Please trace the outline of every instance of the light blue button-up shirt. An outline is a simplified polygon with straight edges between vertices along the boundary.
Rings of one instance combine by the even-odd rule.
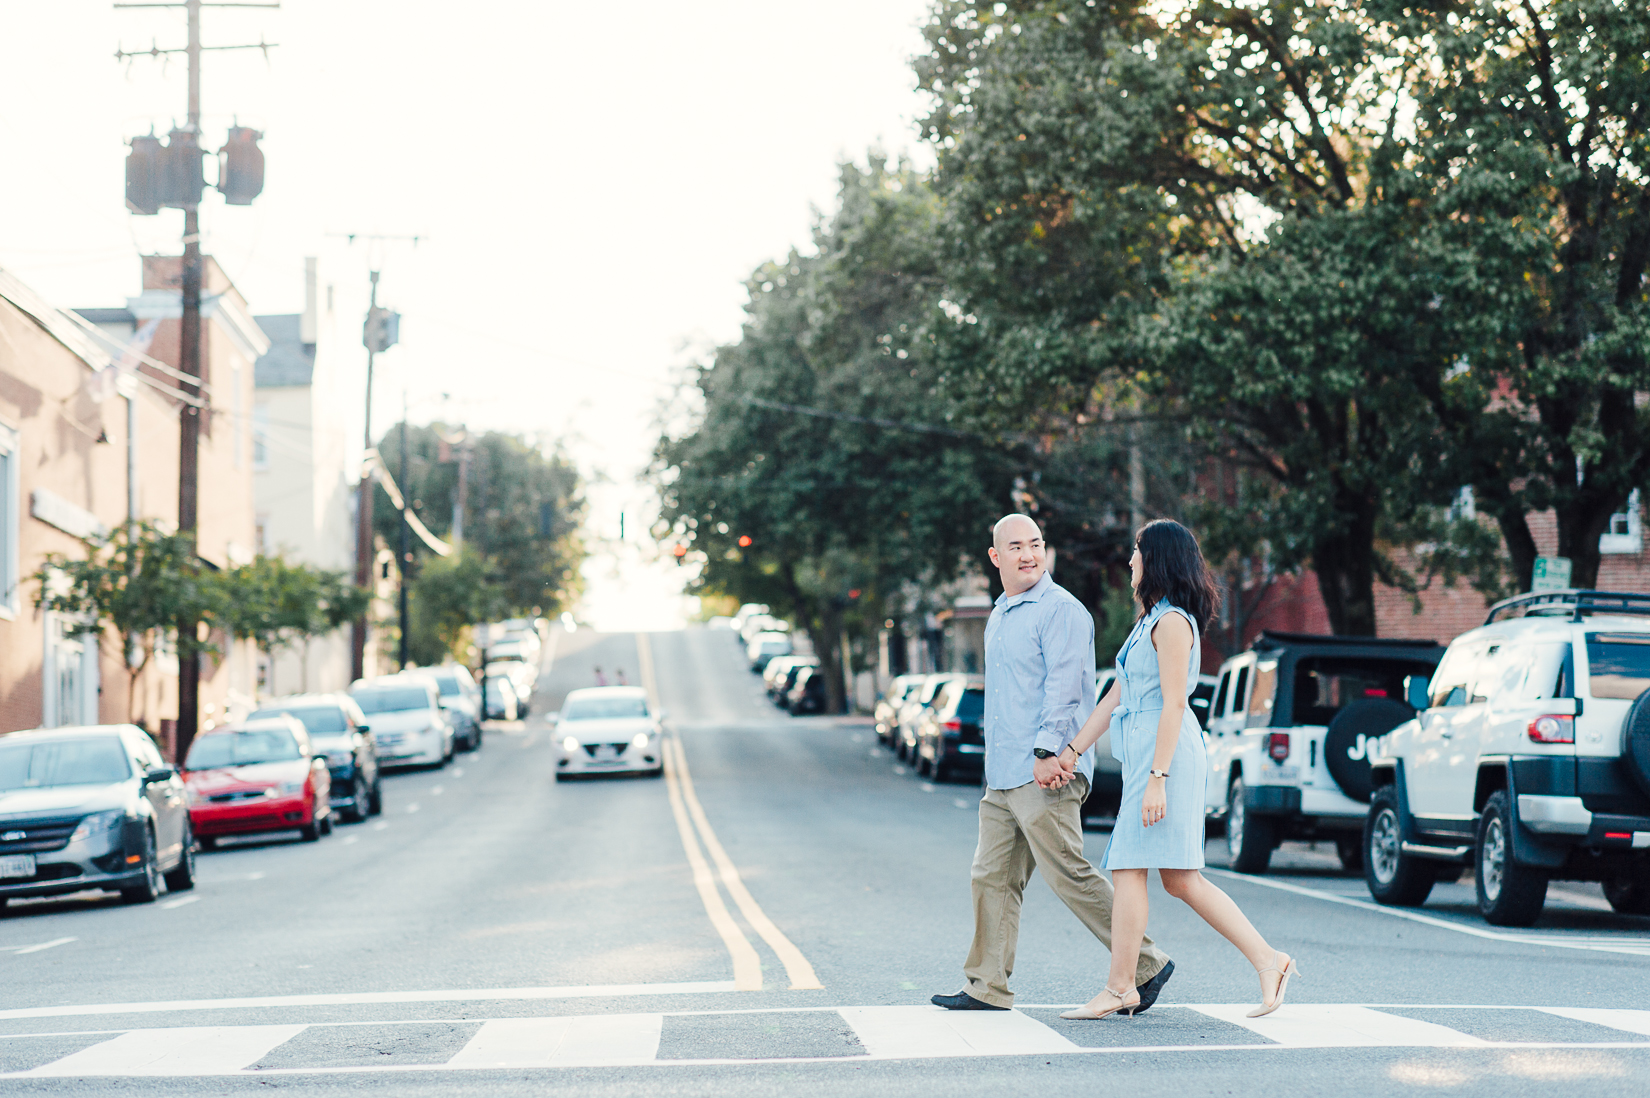
[[[986,677],[984,734],[986,747],[985,774],[988,787],[1010,790],[1033,781],[1034,747],[1057,753],[1073,740],[1094,707],[1095,662],[1093,618],[1085,607],[1046,573],[1030,589],[1015,596],[999,595],[985,630]],[[1078,771],[1092,782],[1093,748],[1078,759]]]

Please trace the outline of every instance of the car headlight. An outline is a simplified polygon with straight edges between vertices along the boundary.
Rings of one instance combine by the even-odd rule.
[[[264,796],[272,797],[297,794],[303,791],[305,782],[301,781],[283,782],[266,788]]]
[[[581,746],[580,742],[575,736],[568,736],[563,739],[562,744],[563,750],[571,754],[578,751]]]
[[[632,746],[639,750],[646,747],[650,738],[648,733],[643,732],[636,735],[632,741]]]
[[[124,809],[116,809],[93,814],[83,818],[70,837],[71,842],[84,840],[92,836],[112,830],[121,825],[126,814]]]

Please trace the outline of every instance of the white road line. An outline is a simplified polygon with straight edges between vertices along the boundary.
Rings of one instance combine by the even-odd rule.
[[[1245,1017],[1252,1006],[1240,1005],[1191,1005],[1190,1009],[1253,1032],[1279,1044],[1294,1048],[1327,1048],[1401,1046],[1412,1047],[1484,1047],[1488,1042],[1441,1025],[1351,1005],[1287,1004],[1273,1014],[1255,1020]]]
[[[405,812],[409,814],[418,812],[420,810],[420,806],[417,802],[406,805]]]
[[[706,981],[669,983],[501,988],[486,989],[343,993],[73,1005],[0,1010],[0,1019],[155,1013],[195,1010],[255,1009],[294,1006],[320,1006],[428,1002],[463,1002],[516,1000],[542,1000],[720,993],[736,991],[733,981]]]
[[[1587,1008],[1541,1007],[1542,1012],[1650,1037],[1650,1010]]]
[[[1484,939],[1514,944],[1554,947],[1644,956],[1650,956],[1650,937],[1613,939],[1593,937],[1582,939],[1567,938],[1554,935],[1504,933],[1422,914],[1418,912],[1388,907],[1322,890],[1309,888],[1277,880],[1208,868],[1205,873],[1260,886],[1293,893]]]
[[[76,941],[77,937],[63,937],[43,943],[25,946],[8,946],[0,947],[0,951],[9,951],[17,955],[29,954],[39,952]]]
[[[430,793],[433,795],[441,795],[444,791],[444,786],[440,785],[437,785],[431,788]]]
[[[450,1060],[448,1066],[473,1068],[602,1066],[655,1060],[660,1046],[663,1014],[504,1019],[486,1022],[466,1046]]]
[[[380,821],[373,824],[373,831],[382,831],[387,829],[390,825],[385,822]]]
[[[953,805],[958,808],[965,809],[971,807],[971,803],[963,799],[958,798],[953,800]]]
[[[200,896],[191,894],[166,902],[161,905],[164,909],[174,909],[200,901]]]
[[[1017,1011],[1000,1012],[948,1011],[932,1006],[871,1006],[839,1008],[839,1013],[848,1022],[869,1054],[876,1058],[924,1058],[966,1056],[1071,1053],[1081,1049],[1045,1025]]]
[[[156,1029],[129,1032],[23,1074],[27,1076],[181,1076],[226,1074],[239,1071],[304,1030],[304,1025],[269,1025],[263,1026]]]
[[[451,770],[450,775],[453,778],[462,778],[465,772],[462,767],[456,767]]]
[[[341,845],[351,845],[357,843],[360,838],[356,835],[352,834],[344,837],[341,841]]]

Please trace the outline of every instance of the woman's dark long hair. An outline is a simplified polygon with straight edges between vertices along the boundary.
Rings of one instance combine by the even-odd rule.
[[[1200,631],[1206,630],[1219,608],[1221,599],[1218,585],[1203,557],[1195,536],[1180,523],[1167,519],[1153,521],[1142,527],[1135,539],[1135,546],[1142,555],[1142,576],[1136,594],[1141,604],[1143,617],[1161,598],[1192,615]]]

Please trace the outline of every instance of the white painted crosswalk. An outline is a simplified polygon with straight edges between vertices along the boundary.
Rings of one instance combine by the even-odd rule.
[[[1155,1053],[1350,1048],[1474,1049],[1539,1047],[1650,1049],[1650,1010],[1584,1007],[1412,1006],[1294,1003],[1265,1018],[1248,1019],[1249,1003],[1157,1007],[1141,1019],[1116,1018],[1088,1023],[1060,1021],[1055,1007],[1031,1007],[1005,1012],[949,1012],[928,1006],[851,1006],[771,1010],[659,1012],[514,1018],[147,1028],[113,1033],[87,1031],[84,1047],[64,1055],[62,1041],[74,1034],[0,1034],[9,1063],[27,1062],[31,1040],[40,1046],[39,1062],[0,1078],[299,1074],[383,1070],[470,1071],[777,1062],[852,1062],[973,1057],[1103,1055],[1150,1050]],[[411,1050],[406,1059],[387,1063],[380,1044],[362,1034],[397,1030]]]

